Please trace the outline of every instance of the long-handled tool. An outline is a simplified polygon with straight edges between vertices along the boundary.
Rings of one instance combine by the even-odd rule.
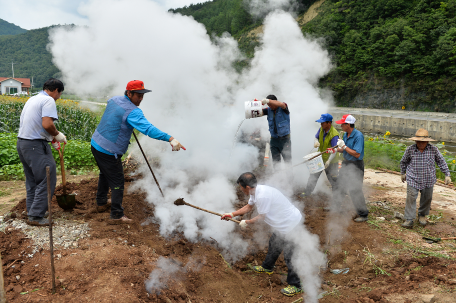
[[[56,195],[56,197],[58,204],[62,209],[66,210],[70,210],[74,208],[76,204],[75,196],[77,195],[73,194],[67,194],[66,188],[66,184],[65,171],[63,155],[64,155],[64,151],[65,143],[61,146],[63,147],[58,150],[60,159],[61,171],[62,177],[63,191],[63,195]]]
[[[176,200],[175,199],[174,204],[178,206],[182,205],[186,205],[194,208],[200,210],[216,215],[222,217],[223,215],[219,213],[214,212],[198,207],[193,205],[186,202],[185,202],[183,198],[180,198]],[[229,220],[239,224],[240,222],[240,221],[232,219],[227,219]]]
[[[48,210],[49,214],[48,218],[49,222],[49,227],[50,247],[51,268],[52,289],[52,293],[55,294],[55,270],[54,266],[53,249],[53,241],[52,226],[53,224],[52,219],[51,200],[50,179],[50,168],[48,165],[46,168],[47,185],[48,199]]]
[[[437,243],[443,240],[456,240],[456,237],[440,238],[436,238],[424,237],[422,238],[430,242],[431,243]]]
[[[148,166],[158,187],[162,195],[163,198],[164,196],[164,195],[158,182],[158,181],[155,176],[147,158],[142,148],[136,135],[133,130],[133,134],[138,145],[141,151]]]

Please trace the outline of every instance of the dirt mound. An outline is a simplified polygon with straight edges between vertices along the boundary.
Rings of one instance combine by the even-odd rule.
[[[299,298],[289,298],[280,294],[280,289],[286,286],[286,266],[281,256],[272,276],[253,273],[246,264],[261,265],[267,251],[267,245],[251,245],[251,253],[234,264],[227,263],[222,256],[215,240],[191,243],[177,233],[166,239],[160,236],[158,223],[154,221],[154,209],[145,200],[145,194],[140,191],[131,192],[127,181],[123,205],[127,215],[135,220],[135,224],[108,225],[109,212],[99,213],[94,211],[98,178],[94,178],[78,183],[67,183],[67,193],[77,193],[77,204],[73,211],[64,211],[58,207],[54,196],[52,200],[52,210],[54,219],[89,223],[91,237],[79,240],[77,248],[55,250],[56,294],[51,293],[50,257],[49,250],[43,249],[29,258],[33,243],[20,232],[8,227],[0,235],[0,249],[3,264],[7,297],[10,302],[292,302]],[[325,210],[329,200],[326,195],[317,195],[300,201],[305,205],[306,228],[320,237],[320,244],[328,259],[327,268],[321,271],[323,298],[318,302],[407,302],[418,302],[411,295],[438,293],[443,296],[442,290],[453,291],[456,280],[455,272],[456,266],[452,258],[439,257],[433,256],[415,247],[404,246],[399,238],[411,237],[388,220],[393,220],[391,204],[389,210],[370,205],[372,221],[357,225],[345,217]],[[14,209],[17,219],[25,218],[25,198]],[[238,192],[238,208],[246,203],[245,196]],[[348,273],[333,274],[330,270],[349,268]],[[242,232],[246,242],[251,240],[253,231]],[[382,223],[374,218],[382,215],[388,219]],[[436,224],[426,229],[429,234],[436,230]],[[56,194],[62,194],[62,186],[56,188]],[[351,201],[346,201],[346,207],[350,209]],[[452,232],[450,227],[438,229]],[[169,275],[171,266],[176,271]],[[337,229],[347,231],[338,234]],[[445,222],[438,222],[449,226],[453,226]]]

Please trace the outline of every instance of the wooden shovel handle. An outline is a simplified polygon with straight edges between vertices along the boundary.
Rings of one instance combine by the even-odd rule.
[[[223,216],[222,214],[211,211],[195,206],[184,201],[185,205],[201,210],[207,212],[221,217]],[[240,222],[240,221],[233,219],[227,219],[229,220],[239,224]]]
[[[442,238],[439,240],[456,240],[456,237],[450,237],[448,238]]]
[[[58,151],[59,153],[61,169],[62,177],[63,190],[63,194],[66,195],[66,187],[65,170],[64,165],[63,152],[59,149]]]

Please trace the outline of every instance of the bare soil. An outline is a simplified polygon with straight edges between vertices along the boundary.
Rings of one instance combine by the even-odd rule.
[[[97,177],[68,184],[68,191],[77,193],[77,204],[74,210],[65,212],[58,207],[54,197],[52,203],[53,217],[80,222],[89,222],[91,237],[80,240],[77,248],[55,251],[56,293],[52,294],[49,250],[45,248],[31,258],[24,257],[31,249],[31,242],[19,231],[8,227],[5,233],[0,232],[0,245],[7,298],[10,302],[295,302],[299,297],[288,298],[280,294],[280,289],[286,286],[286,267],[281,256],[273,275],[257,274],[250,270],[246,263],[259,264],[263,261],[267,247],[256,247],[242,260],[230,265],[222,257],[215,241],[191,243],[177,233],[171,238],[162,238],[158,232],[159,226],[153,223],[141,224],[154,215],[154,209],[144,200],[145,193],[127,190],[134,180],[128,178],[123,204],[126,214],[135,219],[135,224],[110,225],[108,221],[109,213],[94,213]],[[327,291],[318,302],[422,302],[426,295],[434,296],[437,302],[453,302],[456,282],[456,265],[455,261],[456,245],[453,241],[443,241],[433,244],[426,243],[421,236],[443,237],[456,235],[455,215],[453,211],[455,190],[436,186],[429,226],[408,230],[400,227],[400,222],[394,216],[394,211],[403,211],[405,196],[404,186],[397,175],[366,170],[365,193],[370,209],[369,222],[359,224],[347,220],[347,232],[338,238],[329,230],[328,223],[342,221],[341,216],[324,210],[329,198],[321,193],[300,202],[305,204],[306,228],[320,237],[321,249],[327,254],[327,269],[322,270],[322,292]],[[145,283],[160,257],[172,259],[183,264],[194,264],[175,276],[161,292],[150,294],[146,291]],[[12,210],[19,219],[25,209],[25,197]],[[350,268],[347,274],[332,274],[329,269]],[[244,236],[247,242],[251,234],[247,231]],[[238,206],[246,202],[241,195]],[[60,185],[55,193],[62,193]],[[347,206],[351,203],[347,197]]]

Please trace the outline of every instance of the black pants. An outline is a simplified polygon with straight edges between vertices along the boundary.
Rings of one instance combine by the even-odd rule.
[[[351,161],[345,160],[342,162],[342,166],[339,172],[339,176],[337,184],[337,193],[335,199],[340,206],[341,202],[341,199],[345,196],[345,192],[348,191],[352,201],[356,209],[358,215],[362,217],[367,217],[369,212],[366,205],[364,195],[362,189],[363,185],[364,173],[364,164],[363,160]]]
[[[330,183],[332,188],[332,192],[334,193],[336,192],[336,188],[338,171],[338,163],[331,163],[325,170],[325,171],[327,178]],[[318,172],[310,175],[307,184],[305,192],[306,196],[310,196],[313,191],[322,172],[322,171]]]
[[[286,264],[288,268],[287,283],[292,286],[295,286],[301,289],[301,285],[299,277],[295,271],[292,264],[291,259],[293,253],[294,247],[293,243],[286,240],[279,234],[273,233],[269,240],[269,245],[267,254],[265,259],[261,267],[272,271],[278,258],[283,251],[284,255],[284,259]]]
[[[43,140],[28,140],[18,138],[17,145],[17,151],[24,170],[26,180],[25,184],[27,193],[26,200],[26,208],[28,216],[43,217],[48,208],[46,166],[50,166],[50,183],[51,197],[54,193],[56,182],[56,164],[52,154],[51,147],[47,141]]]
[[[289,135],[281,138],[272,138],[271,136],[270,142],[271,158],[272,156],[273,164],[274,166],[279,163],[280,163],[281,159],[281,154],[284,160],[286,163],[291,164],[292,159],[291,148],[291,142],[290,137]]]
[[[121,156],[116,157],[112,155],[108,155],[97,150],[92,145],[91,150],[94,157],[100,170],[99,176],[98,187],[96,198],[97,205],[101,206],[107,204],[107,195],[110,187],[111,191],[111,219],[118,219],[124,216],[124,210],[122,206],[124,187],[124,174],[121,160]]]

